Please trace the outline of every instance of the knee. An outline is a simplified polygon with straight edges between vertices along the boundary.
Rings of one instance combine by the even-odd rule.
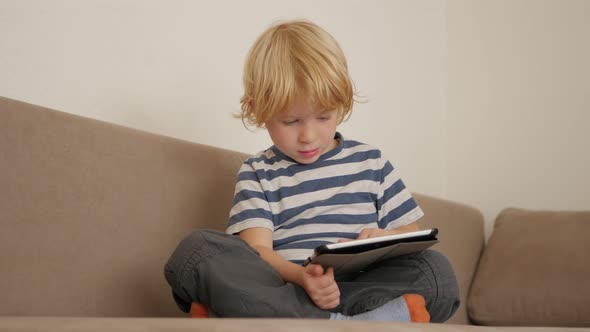
[[[180,241],[166,262],[164,268],[164,274],[169,284],[174,288],[178,288],[184,273],[193,271],[201,258],[210,255],[212,250],[219,250],[220,246],[210,245],[210,238],[219,237],[218,232],[206,230],[195,230],[190,233]]]
[[[164,276],[173,291],[174,299],[182,310],[186,312],[190,306],[191,302],[196,301],[198,284],[202,273],[199,268],[202,262],[216,256],[220,253],[227,251],[229,247],[240,245],[239,240],[234,237],[221,232],[210,230],[195,230],[190,233],[180,241],[164,266]]]
[[[205,240],[204,230],[195,230],[187,235],[179,242],[174,250],[170,256],[165,266],[167,270],[177,270],[187,262],[200,248],[204,246]]]
[[[426,250],[422,252],[422,258],[424,262],[428,265],[432,272],[433,276],[437,279],[439,286],[445,286],[445,289],[449,291],[450,293],[458,295],[459,290],[458,289],[457,282],[454,270],[450,262],[446,256],[437,251],[433,250]]]
[[[165,279],[170,286],[172,290],[173,297],[176,303],[181,310],[187,313],[189,312],[192,299],[189,289],[194,288],[194,283],[190,276],[192,268],[194,264],[194,253],[198,252],[198,248],[202,246],[204,238],[201,230],[191,232],[180,241],[168,259],[164,266],[164,275]]]
[[[204,245],[204,231],[200,230],[196,230],[187,235],[179,242],[167,261],[164,266],[164,274],[167,281],[173,289],[179,289],[182,278],[188,267],[190,270],[191,261],[195,261],[195,254],[197,254]]]
[[[439,252],[434,250],[425,250],[422,254],[422,258],[429,267],[431,271],[431,283],[435,289],[432,291],[433,298],[428,301],[430,305],[429,310],[432,322],[443,322],[449,319],[456,311],[460,304],[460,292],[457,280],[451,264],[447,258]]]
[[[173,287],[182,280],[183,275],[194,272],[202,261],[206,261],[223,253],[236,248],[241,249],[248,248],[247,244],[237,236],[232,236],[219,231],[209,230],[195,230],[190,233],[183,239],[179,243],[167,261],[164,268],[164,272],[166,279]]]
[[[213,256],[218,252],[224,251],[227,247],[232,245],[236,240],[232,237],[221,232],[212,230],[195,230],[190,233],[180,241],[171,255],[165,265],[165,274],[176,273],[195,266],[200,260],[206,257]]]

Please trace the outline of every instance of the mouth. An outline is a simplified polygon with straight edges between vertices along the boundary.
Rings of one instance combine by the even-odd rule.
[[[317,148],[312,150],[298,151],[298,152],[302,157],[307,158],[311,158],[318,154],[320,150],[321,149]]]

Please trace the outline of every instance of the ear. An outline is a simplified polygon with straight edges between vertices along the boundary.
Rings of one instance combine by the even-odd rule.
[[[254,103],[252,99],[251,102],[250,100],[248,104],[249,106],[253,111],[254,107]]]

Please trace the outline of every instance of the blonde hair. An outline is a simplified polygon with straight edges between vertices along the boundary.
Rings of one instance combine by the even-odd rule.
[[[297,20],[275,23],[260,35],[251,48],[245,62],[243,79],[244,93],[241,99],[241,112],[239,116],[245,124],[261,127],[275,114],[284,110],[297,98],[309,98],[321,111],[337,110],[339,124],[350,116],[354,100],[353,84],[349,76],[347,63],[344,55],[336,40],[328,33],[316,24],[306,21]]]

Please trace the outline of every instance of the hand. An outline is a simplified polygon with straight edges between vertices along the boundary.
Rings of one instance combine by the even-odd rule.
[[[315,304],[318,307],[325,310],[334,308],[340,304],[340,292],[337,284],[334,279],[334,272],[332,267],[328,268],[325,272],[322,266],[315,264],[309,264],[303,269],[302,286]]]
[[[378,228],[368,228],[364,229],[360,232],[355,240],[365,239],[369,238],[373,238],[382,236],[391,235],[397,233],[396,231],[392,230],[386,230]],[[351,239],[340,239],[336,242],[341,243],[351,241]]]
[[[379,228],[364,228],[359,234],[357,238],[358,240],[363,239],[379,237],[393,234],[394,230],[386,230]]]
[[[409,224],[392,229],[387,230],[379,228],[366,228],[361,231],[356,239],[364,239],[392,235],[400,234],[420,230],[420,228],[416,222],[414,222]]]

